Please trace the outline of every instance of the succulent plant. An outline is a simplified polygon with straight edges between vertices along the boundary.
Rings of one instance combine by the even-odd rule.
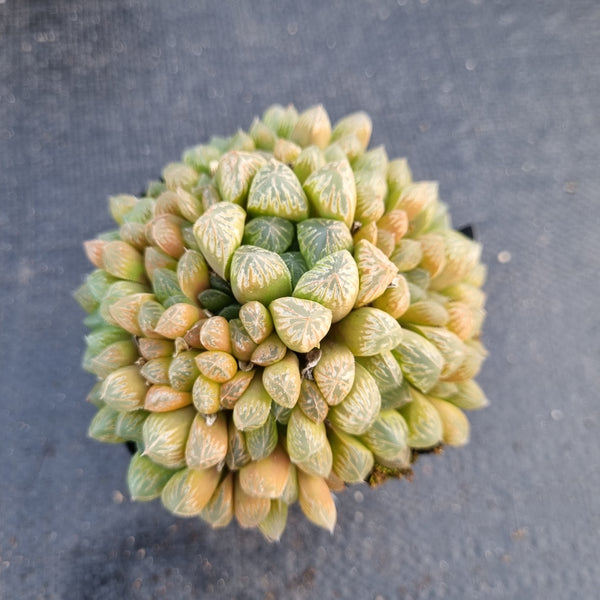
[[[160,181],[151,182],[142,197],[120,195],[110,198],[110,211],[118,227],[85,243],[86,254],[95,267],[74,295],[87,314],[88,337],[82,366],[98,378],[87,399],[98,408],[88,434],[101,442],[135,444],[127,478],[132,499],[145,501],[160,497],[164,506],[178,516],[199,516],[214,527],[225,527],[234,517],[243,528],[257,527],[270,540],[278,540],[285,528],[288,506],[297,500],[308,520],[332,531],[337,517],[332,493],[364,480],[374,485],[388,477],[408,474],[416,454],[446,445],[461,446],[469,440],[469,423],[463,411],[483,408],[488,402],[474,379],[487,353],[479,340],[484,314],[485,267],[480,263],[480,245],[452,228],[446,205],[439,200],[436,182],[414,181],[405,158],[389,160],[384,146],[368,149],[373,124],[364,111],[345,116],[333,126],[321,105],[302,112],[276,105],[269,108],[248,130],[185,150],[182,161],[165,166]]]

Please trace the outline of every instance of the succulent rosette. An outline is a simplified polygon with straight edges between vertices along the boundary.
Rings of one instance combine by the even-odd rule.
[[[474,380],[487,353],[479,339],[484,316],[484,267],[480,261],[480,245],[452,228],[446,205],[439,200],[435,181],[414,181],[405,158],[390,160],[383,146],[368,149],[373,123],[364,111],[348,115],[332,126],[322,105],[298,114],[294,107],[271,106],[249,129],[186,150],[181,162],[169,164],[141,197],[118,194],[108,202],[117,228],[85,243],[86,254],[95,267],[74,295],[87,314],[88,337],[82,366],[98,378],[87,399],[98,408],[88,434],[101,442],[135,444],[126,480],[133,500],[159,499],[175,515],[201,518],[214,527],[224,527],[234,518],[245,528],[257,527],[270,541],[281,538],[289,505],[297,501],[308,520],[331,531],[337,519],[333,493],[353,484],[407,474],[418,452],[467,443],[470,425],[464,412],[486,406],[485,394]]]

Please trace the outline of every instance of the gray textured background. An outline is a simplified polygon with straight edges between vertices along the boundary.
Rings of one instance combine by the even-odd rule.
[[[598,597],[600,540],[599,279],[600,4],[583,0],[412,0],[357,2],[165,2],[146,0],[47,2],[0,1],[0,599],[230,598],[493,599],[593,599]],[[385,143],[391,156],[407,156],[417,178],[437,179],[457,225],[474,222],[489,267],[488,310],[484,339],[491,352],[479,380],[492,400],[489,409],[473,415],[471,445],[417,462],[414,482],[392,481],[381,489],[353,488],[338,497],[338,523],[334,536],[313,527],[294,509],[280,545],[267,545],[259,534],[235,526],[215,533],[198,520],[175,519],[157,504],[132,504],[123,482],[129,455],[124,447],[97,444],[84,434],[94,410],[83,400],[93,379],[78,368],[83,347],[82,313],[69,296],[88,269],[80,243],[110,226],[105,197],[116,192],[136,193],[186,146],[206,140],[211,133],[230,134],[275,101],[305,107],[322,100],[334,120],[352,110],[365,109],[373,116],[375,144]],[[511,253],[509,263],[497,260],[502,250]]]

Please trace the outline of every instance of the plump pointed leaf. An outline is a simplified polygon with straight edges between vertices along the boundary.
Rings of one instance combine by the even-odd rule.
[[[246,448],[245,436],[235,425],[231,416],[228,423],[228,445],[226,457],[226,464],[231,471],[236,471],[252,460]]]
[[[264,424],[257,428],[245,432],[246,444],[247,449],[253,461],[259,461],[269,456],[276,447],[278,439],[278,432],[275,417],[270,413]]]
[[[403,378],[402,372],[398,363],[391,351],[385,351],[379,354],[367,357],[357,357],[357,362],[363,366],[371,375],[375,380],[382,395],[382,404],[384,395],[397,393],[402,384]]]
[[[372,307],[363,307],[353,311],[335,326],[335,334],[352,352],[356,356],[371,356],[396,347],[401,341],[403,332],[398,322],[385,312]]]
[[[463,446],[468,443],[470,435],[470,426],[467,418],[460,408],[449,402],[441,399],[433,398],[427,398],[431,402],[439,414],[442,424],[443,434],[442,438],[444,443],[453,446]]]
[[[363,444],[353,436],[339,431],[332,430],[328,433],[333,455],[333,472],[346,483],[358,483],[363,482],[373,468],[374,462],[374,457],[370,450]]]
[[[119,436],[127,440],[132,441],[139,445],[143,445],[143,425],[146,419],[149,415],[149,412],[142,410],[134,410],[136,411],[125,412],[121,412],[117,420],[115,428],[115,433]]]
[[[248,213],[252,216],[265,216],[278,217],[292,221],[300,221],[308,218],[308,201],[300,183],[292,170],[286,165],[281,162],[273,160],[261,168],[255,176],[249,193],[247,207]]]
[[[287,450],[292,462],[297,463],[305,461],[312,455],[321,450],[327,442],[326,430],[323,423],[316,423],[307,417],[300,408],[296,407],[292,412],[288,423],[287,434]]]
[[[144,407],[147,411],[156,412],[165,412],[172,411],[192,404],[192,395],[188,392],[176,390],[168,385],[153,385],[147,391],[144,403]]]
[[[142,255],[133,247],[125,242],[116,240],[109,242],[103,246],[102,253],[102,262],[106,271],[110,274],[117,278],[142,283],[146,281],[146,277],[144,271],[144,263]]]
[[[354,249],[354,257],[358,270],[360,283],[356,299],[355,306],[358,307],[365,306],[383,294],[388,286],[392,283],[398,271],[397,267],[376,247],[367,240],[361,240],[356,245]]]
[[[305,414],[307,416],[316,423],[323,422],[327,415],[329,407],[319,388],[315,382],[308,379],[302,379],[301,392],[298,401],[298,405]]]
[[[372,306],[386,312],[396,319],[400,319],[409,307],[410,303],[410,293],[408,284],[406,280],[402,275],[398,274],[384,292],[372,301]]]
[[[145,335],[139,324],[138,317],[142,306],[147,302],[155,299],[154,295],[146,293],[139,293],[123,297],[110,306],[108,310],[112,318],[116,323],[120,327],[133,335],[140,336]]]
[[[371,119],[367,113],[363,111],[359,111],[345,116],[335,123],[332,134],[332,141],[335,141],[344,136],[350,134],[354,134],[360,142],[363,151],[367,149],[371,137],[372,129],[372,123]]]
[[[204,322],[200,331],[200,341],[202,345],[206,350],[219,351],[228,353],[232,351],[231,343],[229,322],[223,316],[212,316]]]
[[[332,321],[332,314],[329,309],[314,301],[290,297],[282,297],[273,301],[269,307],[277,334],[287,347],[296,352],[305,353],[318,346],[320,342],[328,332]]]
[[[224,383],[230,380],[236,373],[238,369],[238,364],[234,357],[229,353],[218,350],[210,350],[198,354],[195,358],[196,364],[200,372],[209,379],[218,383]]]
[[[220,157],[215,177],[215,181],[221,198],[228,203],[235,203],[240,205],[244,205],[253,179],[258,171],[267,161],[259,154],[242,151],[233,150]]]
[[[101,399],[107,404],[113,408],[120,411],[132,411],[143,407],[147,389],[146,383],[137,366],[131,365],[115,370],[104,380],[101,392]]]
[[[223,409],[232,409],[237,401],[247,388],[255,375],[255,371],[238,371],[231,379],[220,386],[220,404]]]
[[[205,469],[217,465],[225,460],[227,451],[228,441],[227,422],[224,413],[220,412],[213,423],[209,425],[205,417],[201,414],[197,414],[191,426],[186,446],[186,462],[189,467],[196,469]]]
[[[199,294],[210,287],[208,266],[202,254],[194,250],[187,250],[178,262],[177,271],[178,282],[181,290],[187,297],[196,302]]]
[[[220,389],[221,387],[219,383],[210,379],[202,374],[198,374],[192,389],[192,396],[194,405],[198,412],[202,414],[214,414],[219,410],[221,393]]]
[[[154,331],[169,339],[175,339],[179,337],[183,337],[188,330],[200,319],[201,315],[200,310],[196,307],[186,303],[176,303],[168,308],[160,317]]]
[[[231,282],[233,294],[240,304],[252,301],[258,301],[264,304],[268,304],[277,298],[291,295],[291,278],[286,265],[282,258],[275,253],[256,246],[242,246],[234,253],[231,265]]]
[[[246,493],[241,485],[239,477],[236,477],[234,487],[234,509],[236,519],[241,527],[246,528],[250,528],[258,526],[260,522],[266,518],[270,510],[271,502],[270,498],[253,496]]]
[[[194,382],[199,373],[197,366],[197,360],[198,352],[194,350],[181,352],[173,357],[169,365],[169,384],[176,390],[186,392],[191,392]]]
[[[481,387],[473,379],[469,379],[456,384],[456,392],[448,397],[447,399],[456,406],[464,410],[476,410],[486,407],[489,403]]]
[[[243,208],[229,202],[222,202],[211,207],[194,223],[194,235],[203,256],[214,271],[224,279],[228,279],[231,261],[235,251],[240,245],[242,241],[246,214]]]
[[[229,473],[221,482],[211,497],[209,501],[204,507],[199,514],[200,518],[207,522],[214,528],[220,528],[225,527],[230,523],[233,518],[234,510],[233,491],[234,483],[234,477],[233,473]]]
[[[233,419],[236,427],[242,431],[247,431],[261,427],[267,420],[270,413],[271,399],[263,386],[261,378],[255,376],[249,386],[236,403],[233,410]]]
[[[296,158],[293,165],[293,169],[299,181],[302,183],[315,171],[325,164],[325,160],[322,150],[316,146],[312,145],[303,149],[299,155]]]
[[[370,428],[361,436],[361,440],[373,453],[377,458],[381,458],[389,462],[392,462],[402,457],[408,445],[408,428],[406,422],[402,416],[395,410],[381,411]]]
[[[288,510],[288,504],[281,500],[271,500],[271,506],[268,514],[259,524],[259,528],[260,530],[268,541],[279,541],[280,538],[286,526]]]
[[[283,359],[265,368],[262,374],[262,379],[264,387],[275,403],[283,407],[290,408],[294,407],[300,394],[301,382],[298,359],[295,353],[289,351]]]
[[[333,253],[342,250],[353,251],[353,240],[349,229],[343,222],[330,219],[316,218],[310,218],[297,224],[297,237],[300,251],[308,268],[312,268],[320,259]]]
[[[245,227],[243,241],[245,245],[257,246],[276,253],[280,254],[286,251],[293,242],[295,231],[294,225],[289,220],[279,217],[257,217],[248,222]]]
[[[230,320],[228,325],[230,338],[231,352],[238,360],[247,362],[250,361],[251,356],[257,345],[252,339],[239,318]]]
[[[444,362],[441,373],[441,378],[446,378],[452,375],[455,371],[459,369],[465,358],[466,352],[466,347],[458,336],[444,328],[438,327],[417,326],[413,329],[430,341],[439,350],[442,355]]]
[[[393,354],[398,361],[404,375],[408,381],[418,389],[426,393],[436,384],[440,376],[444,363],[443,356],[433,344],[417,333],[405,329],[401,343],[393,349]]]
[[[303,274],[293,291],[293,296],[315,301],[328,308],[332,311],[332,322],[336,322],[342,319],[352,310],[359,292],[359,271],[356,263],[351,254],[346,250],[342,250],[321,258],[310,270]]]
[[[127,441],[116,433],[116,428],[120,412],[107,405],[99,409],[89,425],[88,432],[88,436],[98,441],[109,443],[121,443]]]
[[[189,430],[196,413],[193,407],[189,406],[176,410],[163,413],[151,413],[145,421],[143,427],[144,449],[143,454],[158,464],[171,469],[176,469],[185,465],[185,448]]]
[[[291,139],[298,144],[303,147],[310,145],[315,145],[321,148],[325,148],[329,142],[331,135],[331,124],[327,113],[322,105],[318,104],[309,108],[300,114],[290,135]]]
[[[244,304],[240,310],[239,318],[250,336],[255,343],[259,344],[267,338],[273,332],[273,323],[272,318],[267,308],[261,303],[257,301],[251,301]]]
[[[334,426],[349,434],[362,434],[372,425],[378,414],[381,406],[381,395],[374,379],[365,368],[356,363],[354,383],[352,389],[341,403],[331,408],[329,412],[329,419]]]
[[[252,462],[242,468],[239,473],[239,478],[240,484],[246,493],[252,496],[275,499],[281,497],[285,489],[288,479],[291,466],[290,460],[286,452],[281,446],[277,446],[272,453],[260,460]]]
[[[349,227],[353,225],[356,208],[356,190],[353,172],[347,160],[342,160],[328,163],[311,174],[304,183],[303,188],[315,213],[320,217],[342,221]]]
[[[387,185],[385,174],[377,171],[360,169],[354,171],[356,191],[356,205],[355,220],[361,223],[367,223],[377,221],[382,217],[385,211],[385,198],[387,194]]]
[[[331,406],[341,403],[350,391],[354,383],[355,371],[355,357],[346,345],[328,340],[322,344],[320,360],[313,370],[313,376],[326,402]]]
[[[250,359],[253,364],[263,367],[266,367],[274,364],[280,361],[286,356],[287,348],[280,338],[278,337],[276,333],[272,333],[262,342],[261,342],[253,352]]]
[[[425,449],[433,447],[440,443],[443,437],[443,426],[440,415],[432,403],[423,395],[413,388],[411,392],[413,398],[411,402],[402,407],[399,412],[404,418],[408,427],[408,443],[411,448],[420,449]]]
[[[298,475],[299,481],[299,501],[302,511],[309,520],[320,527],[322,527],[332,533],[336,522],[336,508],[328,486],[324,479],[320,477],[316,477],[299,471]]]
[[[132,500],[139,501],[150,501],[160,496],[163,489],[175,472],[155,463],[146,456],[136,453],[131,459],[127,475],[127,484]]]
[[[308,270],[308,268],[301,253],[296,251],[281,253],[281,257],[284,261],[290,273],[292,285],[292,289],[294,289],[302,275]]]
[[[186,468],[174,474],[163,489],[161,496],[163,505],[177,516],[189,517],[198,515],[207,504],[217,487],[220,475],[215,468],[200,470]]]

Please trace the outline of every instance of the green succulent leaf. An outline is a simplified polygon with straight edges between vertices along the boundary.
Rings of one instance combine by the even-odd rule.
[[[194,223],[194,236],[204,257],[212,269],[222,278],[228,279],[230,266],[233,255],[242,242],[246,213],[242,207],[228,202],[222,202],[211,207]]]
[[[247,245],[258,246],[267,250],[280,254],[286,251],[291,245],[294,239],[295,229],[293,223],[286,219],[275,216],[269,217],[258,217],[251,220],[247,223],[244,232],[243,243]]]
[[[320,342],[328,332],[332,321],[332,312],[327,308],[316,302],[310,300],[288,297],[283,297],[272,301],[269,307],[277,334],[287,347],[296,352],[305,353],[318,346]]]
[[[336,322],[342,319],[352,310],[359,290],[359,272],[352,256],[347,250],[341,250],[322,258],[309,270],[302,275],[293,291],[293,296],[315,301],[332,311],[332,322]]]
[[[252,301],[258,301],[264,304],[268,304],[274,300],[283,296],[291,295],[291,278],[285,262],[278,254],[255,246],[243,246],[239,247],[234,254],[231,264],[231,283],[234,296],[241,304]]]
[[[306,196],[294,172],[286,165],[278,161],[273,160],[261,168],[255,176],[250,189],[247,206],[248,213],[252,216],[265,216],[278,217],[292,221],[300,221],[308,218],[308,204]]]
[[[352,252],[353,246],[353,240],[349,228],[342,222],[330,219],[312,218],[297,224],[297,237],[301,254],[309,268],[313,268],[319,260],[337,251],[346,250]]]

